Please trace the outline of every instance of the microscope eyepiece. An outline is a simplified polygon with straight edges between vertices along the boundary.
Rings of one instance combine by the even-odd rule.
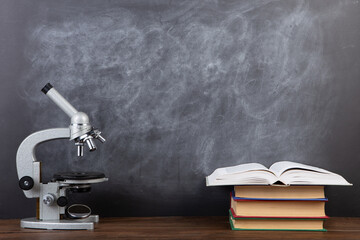
[[[48,91],[52,88],[54,87],[49,83],[48,83],[40,90],[45,94],[47,94]]]

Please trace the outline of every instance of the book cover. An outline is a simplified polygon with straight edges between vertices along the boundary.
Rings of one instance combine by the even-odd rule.
[[[232,230],[241,230],[264,231],[328,231],[323,228],[323,220],[327,220],[324,218],[291,218],[293,219],[285,218],[276,218],[268,217],[264,218],[260,217],[235,217],[230,208],[229,213],[229,219],[230,225]]]
[[[310,199],[306,200],[302,199],[288,199],[284,200],[272,199],[258,199],[238,198],[234,197],[234,193],[232,191],[230,201],[230,205],[234,212],[238,216],[243,216],[266,217],[292,217],[296,218],[303,217],[322,217],[326,216],[325,211],[325,203],[327,200],[326,198],[320,199]]]
[[[326,202],[329,200],[326,198],[306,198],[308,199],[300,198],[253,198],[237,197],[236,198],[235,193],[233,190],[230,195],[234,200],[235,201],[315,201]]]
[[[301,219],[305,220],[318,219],[326,220],[330,218],[329,217],[325,215],[323,216],[313,217],[295,216],[244,216],[236,215],[236,214],[233,208],[230,208],[229,211],[231,215],[234,219],[241,219],[239,218],[246,219],[256,219],[260,218],[265,219]]]
[[[307,185],[302,185],[304,186],[298,185],[294,186],[282,185],[265,185],[261,186],[257,185],[249,185],[245,186],[239,185],[234,185],[235,197],[252,198],[262,198],[285,199],[308,199],[321,198],[325,198],[324,186],[312,185],[311,186]]]

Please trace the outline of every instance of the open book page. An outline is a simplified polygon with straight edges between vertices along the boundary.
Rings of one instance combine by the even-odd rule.
[[[299,169],[312,171],[326,173],[330,173],[329,171],[316,167],[299,163],[288,161],[281,161],[279,162],[273,163],[269,169],[270,170],[277,176],[279,177],[286,171],[292,169]]]
[[[281,175],[280,180],[286,184],[291,185],[353,185],[348,182],[341,176],[337,174],[331,172],[327,173],[311,171],[303,170],[288,170]]]
[[[216,169],[210,176],[206,177],[207,186],[222,185],[232,185],[263,184],[261,185],[267,184],[271,184],[277,180],[277,177],[264,166],[260,164],[256,163],[250,163],[229,167]]]
[[[223,168],[216,169],[224,175],[238,173],[255,170],[264,170],[268,171],[268,168],[267,168],[261,164],[257,163],[245,163],[247,164],[242,164],[235,166]]]
[[[287,161],[278,162],[273,164],[270,168],[279,178],[283,183],[291,185],[352,185],[346,181],[342,176],[320,168],[298,163],[291,162]]]
[[[224,177],[229,175],[238,174],[244,172],[258,170],[264,170],[268,171],[268,169],[264,166],[262,164],[256,163],[249,163],[247,164],[242,164],[235,166],[220,168],[216,169],[210,176],[214,176],[217,178]]]
[[[236,185],[266,185],[273,184],[279,181],[287,185],[351,185],[342,176],[320,168],[307,165],[288,161],[282,161],[273,164],[269,169],[262,165],[257,163],[250,163],[229,167],[216,169],[210,176],[206,177],[206,182],[207,186]]]

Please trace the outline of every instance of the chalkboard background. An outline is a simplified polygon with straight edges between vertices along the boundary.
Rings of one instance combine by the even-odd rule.
[[[35,199],[26,199],[18,186],[15,158],[17,148],[25,137],[35,131],[55,127],[67,127],[70,122],[67,116],[39,90],[49,81],[78,109],[87,113],[93,125],[100,129],[108,141],[92,153],[85,151],[85,157],[78,159],[74,144],[65,140],[59,140],[40,145],[37,150],[38,159],[42,162],[43,182],[49,181],[54,173],[61,171],[101,171],[109,177],[109,182],[94,185],[91,194],[72,195],[72,201],[89,204],[95,213],[105,216],[217,215],[227,215],[230,187],[205,187],[205,177],[217,168],[250,162],[258,162],[268,166],[279,160],[290,160],[317,166],[339,173],[352,183],[354,187],[327,187],[327,214],[331,216],[360,216],[359,196],[360,170],[360,5],[358,0],[338,1],[321,0],[313,1],[171,1],[142,0],[114,1],[0,0],[0,109],[1,117],[0,218],[30,217],[35,215]]]

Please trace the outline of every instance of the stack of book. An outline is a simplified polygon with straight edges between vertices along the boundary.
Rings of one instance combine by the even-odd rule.
[[[231,206],[229,211],[231,228],[234,230],[295,230],[321,231],[326,231],[323,227],[323,221],[328,218],[325,214],[325,203],[327,200],[324,195],[324,186],[291,186],[287,187],[277,186],[235,186],[234,190],[231,194]]]
[[[323,222],[328,218],[325,213],[325,203],[329,199],[325,198],[324,185],[351,185],[341,176],[323,169],[292,162],[284,161],[273,164],[269,169],[260,164],[244,164],[232,167],[216,169],[212,174],[206,178],[207,186],[234,185],[234,190],[230,195],[230,202],[229,217],[230,225],[233,230],[272,230],[307,231],[326,231],[323,226]]]

